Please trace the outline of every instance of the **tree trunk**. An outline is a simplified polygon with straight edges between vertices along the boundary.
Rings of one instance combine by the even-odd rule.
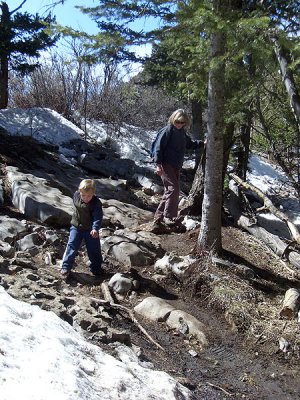
[[[224,135],[223,156],[223,165],[222,180],[223,182],[222,187],[224,187],[224,182],[227,171],[228,164],[230,152],[232,148],[234,141],[233,136],[234,138],[234,132],[235,126],[233,122],[231,122],[227,124],[226,123]]]
[[[290,61],[290,57],[288,53],[280,43],[276,37],[272,37],[271,39],[274,44],[275,53],[279,64],[283,81],[289,97],[291,106],[298,124],[298,128],[300,128],[300,98],[295,82],[292,71],[290,70],[289,65]]]
[[[186,214],[197,216],[201,215],[202,211],[203,196],[204,186],[205,162],[206,154],[205,149],[204,149],[201,159],[196,171],[193,182],[192,187],[188,195],[187,204],[180,212],[181,215],[188,215]]]
[[[192,139],[197,140],[203,139],[203,129],[202,122],[203,124],[202,117],[202,105],[201,101],[194,100],[193,99],[191,103],[192,115],[192,120],[191,135]]]
[[[192,112],[192,119],[191,136],[193,140],[203,140],[204,137],[203,132],[203,128],[202,123],[203,125],[202,114],[202,105],[201,101],[192,100],[191,104]],[[200,147],[195,150],[195,166],[194,170],[196,174],[196,172],[201,161],[201,157],[203,153],[202,149]]]
[[[0,3],[0,8],[2,13],[0,23],[1,21],[1,26],[2,30],[1,35],[0,60],[0,109],[4,109],[7,108],[8,102],[8,54],[7,50],[10,39],[10,15],[9,11],[8,6],[5,2]]]
[[[198,250],[212,251],[218,255],[222,249],[221,234],[221,217],[223,178],[222,180],[223,164],[223,138],[224,116],[224,96],[225,64],[223,58],[225,50],[225,33],[218,31],[212,34],[211,45],[211,58],[212,62],[209,73],[208,96],[208,133],[206,149],[206,163],[204,185],[204,193],[201,226],[198,239]],[[222,6],[220,1],[214,0],[213,5],[216,10]]]
[[[251,122],[252,124],[252,113],[250,110],[246,111],[246,119],[245,123],[241,125],[240,132],[240,138],[241,146],[239,154],[238,152],[237,167],[236,172],[239,177],[243,180],[246,180],[246,176],[247,172],[249,158],[250,146]]]

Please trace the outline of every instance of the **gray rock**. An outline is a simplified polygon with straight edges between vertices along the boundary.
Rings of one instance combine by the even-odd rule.
[[[127,266],[132,266],[139,267],[153,264],[153,256],[151,253],[144,250],[136,243],[132,241],[124,236],[120,236],[114,235],[103,240],[102,249],[105,254],[110,256],[114,258],[119,262]]]
[[[151,177],[148,177],[144,175],[146,174],[137,173],[133,176],[141,186],[145,189],[145,193],[149,195],[157,194],[161,194],[163,193],[163,189],[160,178],[159,178],[155,175],[153,173]]]
[[[208,342],[205,333],[204,334],[205,325],[196,318],[190,314],[180,310],[172,310],[166,321],[167,325],[172,329],[175,329],[180,332],[183,327],[187,325],[188,329],[187,332],[197,338],[197,339],[202,346],[207,346]]]
[[[109,219],[112,225],[116,226],[125,227],[130,229],[134,228],[138,228],[142,221],[148,221],[153,218],[153,213],[139,208],[133,205],[116,200],[112,200],[107,201],[103,200],[103,208],[104,216]]]
[[[169,315],[175,308],[163,299],[156,297],[147,297],[140,303],[134,307],[134,311],[138,314],[152,321],[158,322],[161,321],[166,321]]]
[[[121,273],[117,273],[113,275],[108,284],[109,286],[113,291],[113,292],[118,294],[125,295],[132,289],[132,279],[127,277]]]
[[[18,237],[22,236],[27,232],[27,228],[23,223],[18,220],[14,218],[10,218],[6,216],[0,216],[0,240],[5,242],[10,243],[14,242]]]
[[[43,241],[41,239],[40,235],[39,235],[36,233],[32,233],[28,235],[27,235],[23,238],[17,241],[16,244],[16,249],[19,251],[26,251],[36,246],[42,245]]]
[[[182,278],[188,273],[190,266],[197,260],[190,256],[178,256],[171,253],[156,261],[154,265],[154,270],[159,273],[167,275],[172,271],[173,274],[180,278]]]
[[[1,256],[10,258],[14,256],[15,252],[14,248],[8,243],[1,240],[0,241],[0,254]]]
[[[59,238],[55,231],[51,230],[46,230],[45,232],[45,236],[47,243],[54,244],[52,245],[57,245],[59,242]]]
[[[0,256],[0,267],[5,268],[7,268],[9,265],[9,259],[8,261],[6,257],[5,259],[1,254]]]
[[[84,154],[80,157],[79,162],[80,165],[87,170],[107,177],[127,179],[132,178],[133,174],[134,176],[135,164],[133,160],[127,159],[121,159],[113,158],[109,157],[105,159],[99,156],[99,152],[96,153]]]
[[[12,193],[12,201],[15,207],[19,209],[28,219],[37,219],[42,222],[51,225],[62,227],[69,226],[73,209],[72,204],[72,200],[70,197],[64,196],[60,190],[49,186],[46,179],[36,177],[30,174],[25,174],[21,172],[15,167],[8,166],[10,167],[6,167],[8,179],[11,185]]]

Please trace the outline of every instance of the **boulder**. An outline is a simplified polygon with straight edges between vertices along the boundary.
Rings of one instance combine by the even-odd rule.
[[[180,332],[183,325],[188,328],[185,333],[189,335],[193,335],[199,341],[202,346],[207,346],[208,342],[205,333],[204,334],[205,325],[196,318],[190,314],[180,310],[173,310],[169,315],[165,323],[172,329],[176,329]]]
[[[0,241],[0,254],[1,256],[10,258],[14,256],[15,252],[14,247],[13,247],[8,243],[1,240]]]
[[[131,229],[136,228],[140,225],[142,221],[147,221],[153,218],[153,213],[142,209],[130,204],[121,202],[117,200],[112,200],[106,201],[101,198],[103,206],[104,217],[109,220],[112,225],[121,227],[125,227]]]
[[[190,256],[178,256],[172,253],[156,261],[154,265],[154,270],[158,273],[162,274],[167,275],[171,272],[175,275],[180,278],[184,277],[186,273],[188,273],[190,266],[198,260]]]
[[[85,169],[91,172],[108,177],[125,179],[130,179],[134,174],[135,164],[133,160],[127,159],[121,159],[108,157],[104,159],[103,155],[99,155],[97,151],[97,153],[90,153],[82,155],[79,160],[79,164]]]
[[[119,273],[115,273],[117,274],[114,274],[110,280],[109,279],[108,285],[113,291],[115,293],[122,295],[126,295],[132,288],[132,279],[131,279],[123,274]]]
[[[104,239],[102,243],[102,251],[106,254],[114,258],[119,262],[127,266],[134,266],[139,267],[153,264],[154,259],[152,254],[143,249],[136,243],[128,238],[124,236],[118,235],[114,235]]]
[[[150,253],[154,261],[157,257],[161,257],[165,254],[165,250],[161,246],[161,242],[159,237],[151,232],[139,230],[135,232],[130,231],[130,230],[126,228],[121,230],[116,230],[114,234],[116,235],[120,235],[124,236],[134,242],[138,244],[139,247],[148,253]]]
[[[166,321],[171,312],[176,309],[163,299],[156,297],[147,297],[140,303],[134,307],[134,311],[138,314],[152,321],[158,322],[162,321]]]
[[[30,174],[25,174],[21,172],[15,167],[8,166],[6,167],[8,179],[11,185],[12,195],[12,201],[15,207],[19,209],[28,219],[36,219],[46,224],[61,227],[65,227],[69,226],[72,214],[72,200],[70,197],[64,196],[60,190],[49,186],[46,179],[36,177]]]
[[[26,251],[37,246],[38,246],[42,245],[43,241],[41,239],[40,235],[37,233],[32,233],[28,235],[27,235],[21,239],[16,242],[16,249],[19,251]]]
[[[147,177],[145,174],[137,173],[134,175],[134,179],[144,188],[149,190],[148,194],[150,195],[157,194],[162,194],[164,190],[160,178],[152,173],[153,177]]]
[[[0,216],[0,240],[11,244],[11,243],[15,241],[17,237],[23,236],[27,233],[27,229],[26,224],[20,221],[15,218],[10,218],[6,216]]]

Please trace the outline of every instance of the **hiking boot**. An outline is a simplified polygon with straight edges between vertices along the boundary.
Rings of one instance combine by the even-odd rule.
[[[180,215],[175,218],[176,223],[182,223],[184,220],[185,216],[184,215]]]
[[[102,271],[100,270],[95,270],[97,271],[92,271],[90,272],[94,275],[92,276],[98,277],[102,275]]]
[[[151,228],[149,231],[155,234],[164,234],[169,232],[168,227],[163,223],[161,219],[157,219],[153,221]]]
[[[167,225],[174,225],[176,223],[176,219],[175,218],[171,218],[165,217],[164,218],[163,222]]]
[[[66,269],[61,269],[61,270],[60,272],[62,277],[65,281],[69,276],[71,271]]]

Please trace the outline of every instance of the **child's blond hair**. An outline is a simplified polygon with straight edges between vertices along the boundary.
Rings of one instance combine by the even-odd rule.
[[[78,191],[90,192],[90,191],[94,193],[96,192],[96,188],[95,181],[92,179],[85,179],[81,181],[78,188],[80,190]]]

